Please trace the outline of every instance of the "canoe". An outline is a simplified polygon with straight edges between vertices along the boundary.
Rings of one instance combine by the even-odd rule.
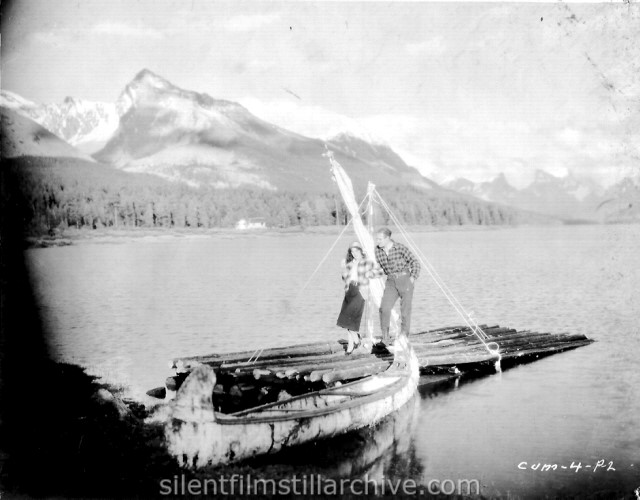
[[[230,414],[219,413],[214,410],[212,395],[216,380],[215,369],[203,364],[193,369],[178,391],[175,398],[166,406],[167,414],[164,418],[164,431],[168,450],[182,466],[192,468],[233,463],[259,455],[275,453],[283,449],[319,439],[327,438],[375,424],[407,403],[415,395],[419,376],[419,364],[412,347],[404,336],[396,341],[394,361],[386,371],[346,384],[292,397]]]

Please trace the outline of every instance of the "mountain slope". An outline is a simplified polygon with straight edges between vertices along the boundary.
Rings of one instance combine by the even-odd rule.
[[[94,162],[90,156],[83,153],[37,123],[13,110],[0,106],[1,118],[1,127],[2,135],[1,150],[3,158],[9,158],[25,156],[65,157],[82,159]]]
[[[296,134],[259,119],[237,103],[215,99],[207,95],[181,89],[148,70],[143,70],[126,87],[116,105],[122,114],[119,128],[103,149],[94,155],[98,160],[132,172],[145,172],[192,184],[219,187],[253,186],[275,190],[304,191],[326,191],[332,189],[328,161],[322,156],[325,150],[325,142]],[[336,158],[347,168],[356,186],[363,189],[368,180],[384,185],[412,184],[423,185],[425,180],[416,169],[408,166],[388,148],[374,148],[359,156],[348,150],[343,137],[326,143],[336,154]]]
[[[9,91],[4,90],[0,92],[0,105],[10,109],[17,113],[34,121],[64,140],[84,152],[92,153],[102,148],[118,126],[119,116],[114,104],[103,103],[68,97],[61,103],[45,104],[37,104]]]

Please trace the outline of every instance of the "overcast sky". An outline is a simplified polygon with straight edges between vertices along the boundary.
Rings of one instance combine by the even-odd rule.
[[[347,129],[390,145],[410,164],[433,177],[462,176],[484,181],[503,171],[514,185],[525,185],[538,167],[560,176],[568,171],[612,183],[638,165],[640,145],[638,135],[640,52],[637,41],[640,25],[639,5],[607,4],[422,3],[334,2],[242,2],[143,0],[24,0],[2,5],[2,87],[36,102],[56,102],[70,96],[113,103],[128,82],[145,67],[181,87],[240,102],[262,118],[303,134],[322,137]]]

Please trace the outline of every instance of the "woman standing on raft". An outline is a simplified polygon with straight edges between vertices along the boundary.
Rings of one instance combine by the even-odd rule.
[[[348,345],[346,351],[347,356],[361,344],[361,338],[359,334],[359,330],[368,292],[368,281],[382,274],[377,262],[367,259],[359,242],[353,242],[348,249],[346,259],[342,261],[342,278],[345,284],[345,295],[337,322],[337,326],[347,329],[348,335]]]

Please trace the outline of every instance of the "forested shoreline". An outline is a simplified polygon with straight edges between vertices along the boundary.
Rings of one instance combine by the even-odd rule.
[[[167,181],[152,175],[126,173],[103,165],[65,158],[45,158],[23,157],[6,161],[3,169],[5,202],[14,217],[20,216],[24,233],[31,236],[45,235],[68,228],[89,229],[118,228],[231,228],[241,219],[261,217],[268,227],[279,228],[342,225],[348,223],[348,213],[337,191],[332,193],[286,192],[246,187],[223,189],[208,187],[192,187],[183,183]],[[454,195],[449,196],[411,186],[390,188],[382,186],[377,189],[403,224],[435,225],[511,225],[524,222],[522,213],[512,208]],[[376,221],[389,224],[388,216],[378,209]]]

